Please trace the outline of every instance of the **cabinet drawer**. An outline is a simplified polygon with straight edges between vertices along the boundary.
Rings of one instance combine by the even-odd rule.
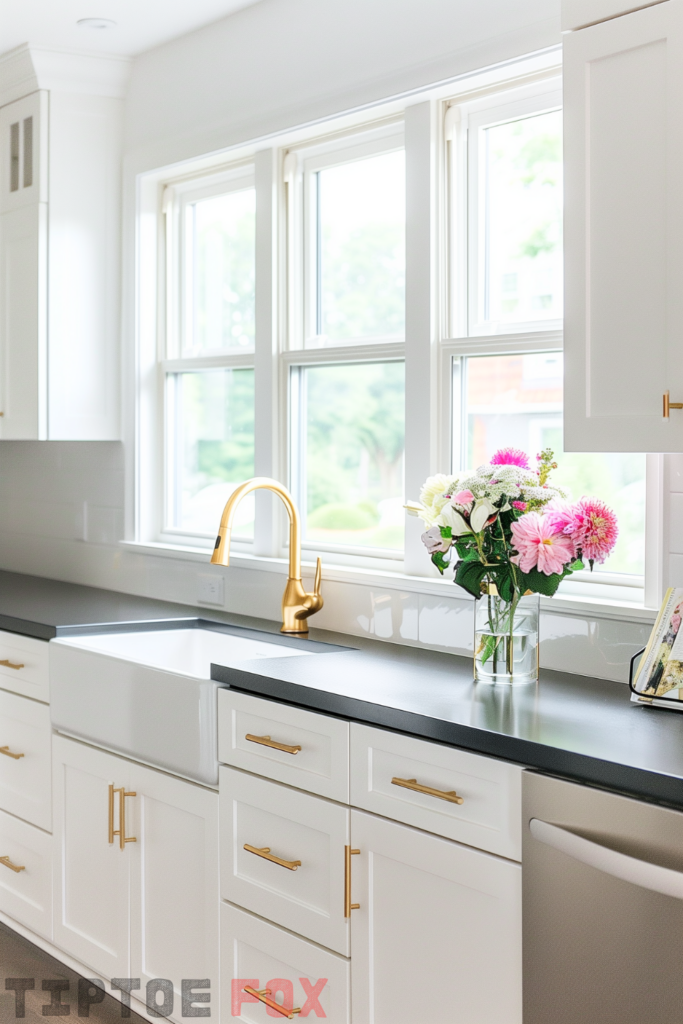
[[[329,717],[222,688],[218,693],[218,728],[220,761],[341,802],[348,802],[349,723]],[[258,739],[263,739],[293,749],[285,750],[270,746]]]
[[[223,1020],[234,1019],[250,1024],[264,1024],[276,1016],[282,1020],[287,1019],[253,998],[243,991],[246,985],[259,989],[271,988],[271,999],[281,1005],[285,1003],[285,991],[277,986],[292,984],[291,995],[294,1007],[303,1010],[307,1017],[315,1019],[322,1015],[331,1024],[349,1024],[350,990],[350,963],[345,959],[227,904],[221,905],[221,1002]],[[308,997],[313,990],[317,996]],[[317,997],[320,1009],[314,1004]]]
[[[10,815],[0,811],[0,894],[0,910],[40,935],[52,940],[52,836]],[[9,864],[22,869],[16,872]]]
[[[7,690],[45,702],[49,702],[48,649],[48,642],[0,630],[0,688]]]
[[[221,767],[219,774],[221,896],[344,955],[349,952],[349,926],[344,914],[345,845],[349,844],[349,809],[268,781],[252,777],[230,768]],[[253,851],[267,852],[286,864],[275,862]]]
[[[521,768],[504,762],[429,742],[351,723],[351,801],[353,805],[484,850],[517,860],[521,860]],[[438,795],[454,793],[463,800],[458,804]],[[400,780],[409,784],[407,788],[391,780]],[[421,791],[418,787],[438,791],[434,793]]]
[[[48,706],[26,698],[0,690],[0,808],[28,821],[47,831],[51,831],[51,726]]]

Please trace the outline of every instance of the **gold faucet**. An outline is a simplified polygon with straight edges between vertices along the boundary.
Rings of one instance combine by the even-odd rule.
[[[289,539],[289,575],[282,601],[282,633],[308,634],[307,618],[322,608],[323,600],[321,593],[321,559],[317,558],[317,563],[313,593],[306,593],[301,578],[301,531],[299,514],[289,491],[273,478],[255,477],[244,482],[233,491],[224,508],[210,563],[228,566],[232,526],[236,507],[247,494],[259,488],[271,490],[281,498],[288,512],[290,528]]]

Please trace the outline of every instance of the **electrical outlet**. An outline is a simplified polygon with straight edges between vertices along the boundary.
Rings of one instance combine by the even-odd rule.
[[[208,575],[199,575],[197,582],[197,601],[201,604],[223,607],[225,598],[224,593],[224,577],[218,573]]]

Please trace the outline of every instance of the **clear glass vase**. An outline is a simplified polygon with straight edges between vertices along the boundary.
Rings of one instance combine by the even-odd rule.
[[[506,601],[494,592],[485,592],[475,604],[474,653],[474,676],[476,681],[507,684],[534,682],[538,677],[539,608],[539,598],[537,594],[518,595],[511,601]]]

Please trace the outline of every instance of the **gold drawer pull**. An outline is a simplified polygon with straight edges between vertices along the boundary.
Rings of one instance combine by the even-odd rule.
[[[670,409],[683,409],[683,403],[675,403],[670,401],[669,390],[663,393],[663,418],[669,419]]]
[[[282,859],[270,853],[270,847],[258,848],[246,843],[243,848],[247,851],[271,862],[295,872],[302,863],[300,860],[288,861]]]
[[[344,899],[344,918],[350,918],[352,909],[360,909],[360,904],[351,902],[351,855],[359,855],[361,851],[358,849],[352,849],[348,844],[345,848],[345,876]]]
[[[136,791],[125,791],[125,787],[118,788],[119,798],[119,840],[120,850],[125,850],[125,843],[132,843],[137,841],[137,837],[126,837],[125,810],[125,797],[137,797]]]
[[[10,751],[8,744],[4,746],[0,746],[0,754],[10,757],[16,760],[24,757],[26,755],[23,753],[15,753]]]
[[[7,659],[3,659],[5,660],[0,660],[0,666],[7,667],[15,670],[19,670],[24,668],[26,666],[22,663],[14,663]]]
[[[459,805],[463,804],[464,799],[454,791],[443,791],[417,783],[416,779],[409,779],[407,780],[394,777],[391,784],[413,791],[421,793]]]
[[[0,856],[0,863],[7,867],[16,873],[19,873],[25,870],[25,866],[16,865],[10,860],[9,856]]]
[[[277,1011],[288,1019],[292,1019],[294,1015],[301,1013],[301,1008],[292,1008],[291,1010],[286,1007],[280,1005],[267,997],[271,994],[271,989],[256,990],[249,986],[245,986],[243,991],[257,998],[269,1007]]]
[[[303,749],[300,745],[287,745],[272,740],[270,736],[256,736],[252,734],[246,734],[245,739],[250,742],[256,743],[294,755]]]

